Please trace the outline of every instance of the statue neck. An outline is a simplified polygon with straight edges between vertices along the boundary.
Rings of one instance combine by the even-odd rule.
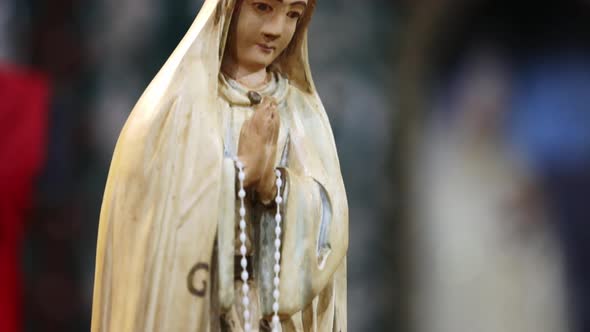
[[[239,106],[251,106],[251,102],[246,94],[253,90],[232,78],[222,72],[219,76],[219,87],[220,96],[226,100],[232,105]],[[287,94],[289,86],[288,79],[278,73],[273,72],[269,72],[269,81],[260,88],[255,90],[257,92],[262,96],[266,96],[274,98],[277,103],[281,104],[284,100]]]
[[[266,85],[270,81],[271,76],[266,67],[264,67],[253,69],[238,65],[238,64],[229,57],[224,59],[222,65],[221,70],[225,75],[238,82],[249,89],[256,90]]]

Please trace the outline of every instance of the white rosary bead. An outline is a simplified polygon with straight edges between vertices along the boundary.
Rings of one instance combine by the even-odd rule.
[[[275,273],[275,276],[273,280],[274,285],[274,289],[272,295],[274,299],[273,308],[274,315],[272,319],[273,325],[272,331],[278,332],[280,324],[278,314],[279,308],[279,304],[278,302],[280,294],[279,287],[280,280],[279,278],[281,253],[280,252],[281,246],[281,242],[280,238],[282,231],[280,224],[282,220],[280,208],[280,204],[282,203],[283,199],[281,196],[281,187],[283,184],[281,177],[281,172],[277,169],[275,172],[277,178],[276,180],[277,192],[275,200],[276,204],[276,212],[275,219],[276,223],[275,232],[276,237],[275,240],[275,247],[276,249],[274,254],[275,262],[273,269]]]
[[[245,257],[244,256],[241,260],[241,267],[245,269],[247,266],[247,261]]]
[[[249,302],[248,294],[249,290],[248,282],[249,274],[247,271],[248,262],[246,258],[247,249],[245,244],[246,244],[247,237],[245,232],[247,224],[245,220],[246,210],[244,204],[244,198],[246,197],[246,193],[244,189],[244,185],[245,173],[243,169],[244,165],[236,158],[235,161],[236,167],[239,169],[238,176],[240,187],[238,194],[240,201],[239,215],[240,215],[239,227],[241,231],[239,237],[241,243],[240,250],[242,257],[240,262],[241,268],[242,266],[241,278],[243,282],[242,287],[242,291],[243,295],[242,300],[244,307],[243,315],[245,323],[244,324],[244,331],[250,332],[251,328],[251,324],[247,321],[250,319]]]

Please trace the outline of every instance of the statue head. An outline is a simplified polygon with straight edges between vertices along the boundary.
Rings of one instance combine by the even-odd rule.
[[[291,51],[298,39],[302,38],[303,32],[309,21],[315,0],[238,0],[234,8],[226,44],[223,61],[225,68],[232,67],[232,71],[244,73],[255,73],[266,69],[270,66],[280,57]]]

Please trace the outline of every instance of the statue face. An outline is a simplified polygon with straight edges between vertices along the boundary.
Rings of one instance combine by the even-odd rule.
[[[270,65],[285,49],[289,44],[296,30],[298,21],[302,17],[307,5],[307,0],[243,0],[236,7],[228,41],[228,51],[226,55],[231,57],[235,64],[252,71],[257,71]]]

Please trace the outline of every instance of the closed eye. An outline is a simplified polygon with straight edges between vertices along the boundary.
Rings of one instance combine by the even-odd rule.
[[[288,17],[294,19],[298,19],[303,15],[300,12],[296,11],[289,11],[287,14]]]

